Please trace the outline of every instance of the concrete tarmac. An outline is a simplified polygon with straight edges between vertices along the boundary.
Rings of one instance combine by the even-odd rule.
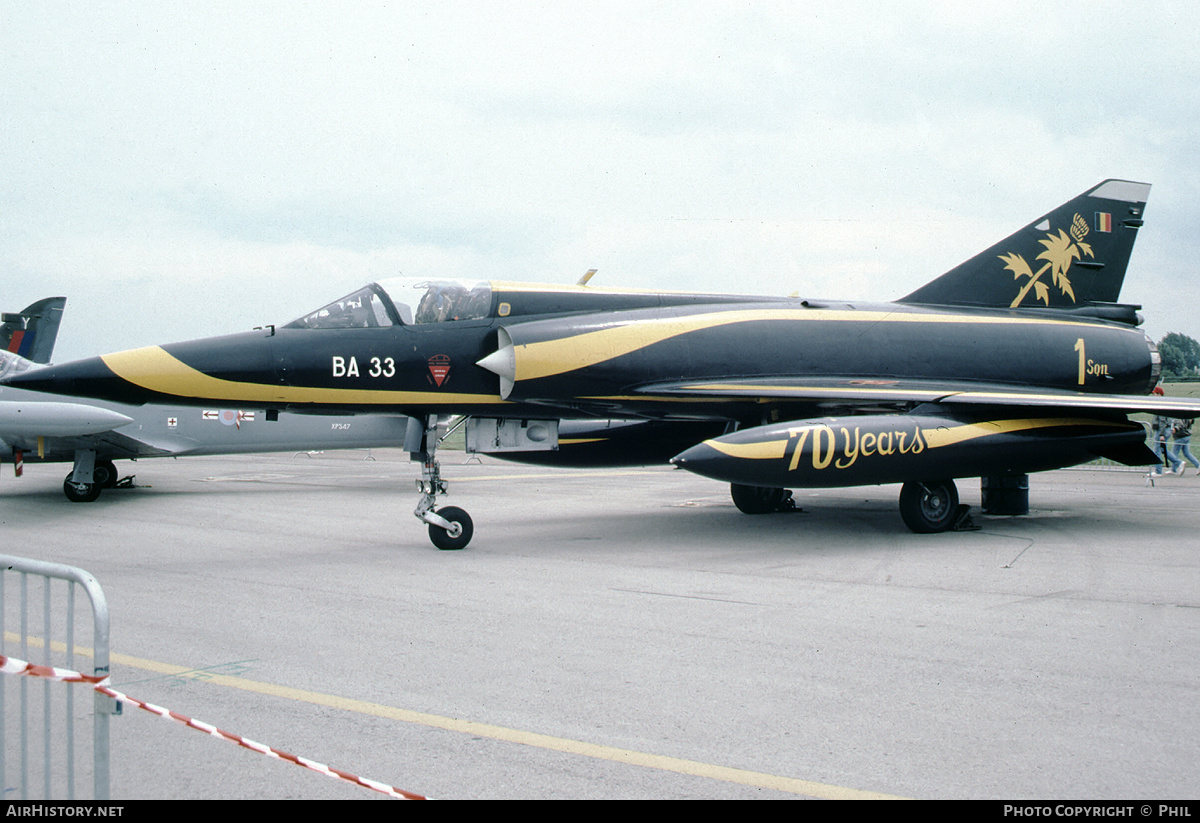
[[[0,519],[6,553],[80,566],[98,577],[111,607],[114,688],[251,739],[398,788],[438,798],[702,798],[861,797],[1064,799],[1196,798],[1200,743],[1200,479],[1193,472],[1149,485],[1137,471],[1078,469],[1032,476],[1030,516],[975,518],[980,530],[926,536],[910,534],[899,519],[896,486],[796,492],[799,513],[749,517],[736,512],[723,485],[667,468],[597,471],[543,469],[443,452],[450,503],[472,513],[477,536],[465,552],[438,552],[412,514],[418,468],[400,451],[353,452],[151,460],[135,464],[138,488],[108,491],[94,504],[70,504],[60,492],[66,467],[27,464],[25,478],[0,478]],[[376,798],[382,795],[235,746],[128,706],[112,723],[113,798]],[[978,480],[959,482],[963,502],[979,506]]]

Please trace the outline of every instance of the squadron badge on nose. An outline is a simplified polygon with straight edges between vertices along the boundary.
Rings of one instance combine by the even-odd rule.
[[[435,385],[440,388],[448,377],[448,373],[450,369],[450,360],[449,356],[442,354],[431,356],[427,361],[431,378]]]

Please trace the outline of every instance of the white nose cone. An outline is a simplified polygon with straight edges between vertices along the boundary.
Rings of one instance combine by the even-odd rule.
[[[14,437],[63,436],[78,436],[94,434],[112,430],[133,422],[132,418],[118,412],[81,403],[0,401],[0,435]]]
[[[500,376],[500,396],[506,400],[514,387],[516,370],[515,353],[511,338],[504,329],[499,329],[499,350],[477,361],[478,365]]]

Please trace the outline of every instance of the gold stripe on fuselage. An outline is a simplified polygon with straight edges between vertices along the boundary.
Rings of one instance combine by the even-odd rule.
[[[986,317],[962,314],[864,310],[829,310],[802,308],[798,309],[736,309],[685,316],[638,321],[585,333],[533,343],[515,344],[515,381],[522,381],[554,376],[602,363],[684,334],[746,322],[783,321],[879,323],[958,324],[1009,326],[1082,326],[1095,329],[1095,324],[1079,321],[1026,317]]]
[[[657,390],[670,393],[661,400],[672,396],[683,398],[691,394],[716,395],[725,400],[741,399],[764,403],[780,400],[885,400],[938,402],[971,405],[1075,408],[1079,410],[1102,409],[1129,413],[1138,412],[1176,416],[1196,415],[1200,409],[1200,402],[1189,402],[1189,398],[1146,395],[1124,395],[1095,392],[1053,393],[1014,389],[1010,391],[986,391],[970,388],[964,383],[938,390],[909,388],[866,388],[841,385],[789,385],[746,382],[728,383],[724,382],[698,383],[683,382],[674,387]],[[904,384],[904,380],[892,381]]]
[[[791,438],[782,438],[784,439],[743,443],[720,442],[719,440],[708,440],[705,444],[717,451],[734,458],[760,460],[783,459],[786,455],[787,444]]]
[[[1077,418],[1039,418],[1035,419],[1019,419],[999,420],[954,426],[923,429],[922,434],[929,448],[942,447],[993,435],[1013,433],[1062,426],[1098,426],[1108,428],[1129,428],[1128,424],[1116,424],[1111,421]]]
[[[692,294],[689,292],[675,292],[650,289],[617,288],[572,284],[547,284],[513,281],[489,281],[490,288],[502,298],[507,294],[579,294],[621,296],[641,296],[661,294],[673,295]],[[710,296],[718,298],[727,296],[721,293],[716,293]],[[771,297],[762,297],[763,301],[770,301]],[[727,295],[732,298],[737,295]]]
[[[371,406],[396,406],[456,404],[507,404],[497,395],[329,388],[261,384],[227,380],[210,376],[182,362],[160,347],[155,346],[104,355],[100,358],[112,372],[125,381],[151,391],[170,396],[249,403],[282,404],[327,404]]]
[[[796,397],[803,399],[815,399],[894,398],[900,400],[918,400],[933,401],[962,392],[948,388],[940,390],[922,389],[839,386],[791,386],[772,384],[735,383],[684,383],[669,392],[677,397],[685,396],[691,392],[727,395],[733,397],[744,396],[754,398],[773,399]]]

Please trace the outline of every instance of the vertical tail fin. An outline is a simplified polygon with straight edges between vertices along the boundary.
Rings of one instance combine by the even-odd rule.
[[[37,301],[16,314],[5,313],[0,318],[0,346],[5,350],[35,363],[44,364],[50,361],[60,324],[66,297],[52,297]]]
[[[1078,308],[1097,303],[1117,303],[1138,229],[1143,223],[1143,213],[1151,184],[1109,179],[1059,207],[980,254],[963,263],[898,301],[904,303],[1012,308]]]

